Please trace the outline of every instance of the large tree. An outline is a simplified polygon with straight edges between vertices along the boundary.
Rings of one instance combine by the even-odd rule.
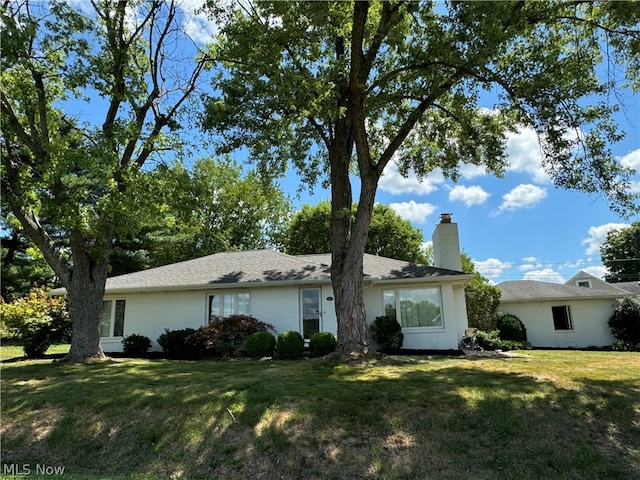
[[[418,264],[426,264],[428,260],[427,254],[423,246],[423,235],[421,230],[412,226],[410,222],[401,218],[390,206],[378,203],[374,206],[369,230],[365,248],[366,253],[407,261]],[[301,210],[292,217],[287,226],[284,241],[284,248],[286,253],[293,254],[326,253],[331,251],[331,204],[327,201],[320,201],[315,206],[303,205]],[[353,212],[358,209],[355,205]]]
[[[636,221],[629,226],[621,229],[608,232],[605,240],[601,246],[600,251],[602,262],[608,271],[605,275],[605,280],[611,283],[640,281],[640,221]]]
[[[281,248],[285,229],[291,210],[290,201],[281,189],[271,182],[263,181],[256,171],[243,172],[243,166],[230,159],[215,160],[203,157],[187,169],[183,165],[161,166],[148,174],[148,186],[151,200],[160,207],[161,214],[149,219],[137,233],[118,237],[111,259],[111,274],[115,275],[190,259],[223,251],[259,249],[266,248]]]
[[[141,189],[132,188],[141,179],[148,164],[159,160],[158,153],[174,149],[180,139],[175,136],[181,110],[198,85],[206,58],[176,58],[176,41],[189,42],[178,24],[179,10],[174,1],[94,1],[80,5],[63,2],[3,2],[1,9],[2,34],[1,111],[2,143],[2,196],[26,233],[41,251],[67,291],[73,328],[69,360],[104,357],[99,332],[103,297],[110,255],[117,236],[136,231],[147,206]]]
[[[540,137],[544,167],[557,186],[601,193],[617,209],[628,212],[636,208],[637,197],[629,193],[629,173],[613,157],[608,145],[622,137],[612,120],[614,95],[607,96],[612,78],[600,79],[595,70],[605,54],[611,64],[626,62],[628,77],[635,88],[639,87],[639,2],[504,1],[500,2],[366,1],[340,2],[243,2],[234,5],[210,51],[226,68],[214,84],[220,93],[206,104],[205,126],[222,132],[220,145],[227,151],[245,145],[266,170],[283,171],[289,163],[295,165],[307,182],[322,176],[331,185],[332,279],[338,323],[338,351],[367,351],[368,337],[362,290],[362,260],[380,176],[393,159],[402,173],[424,177],[437,167],[454,180],[462,164],[478,165],[499,176],[507,164],[505,149],[507,133],[524,126],[534,127]],[[354,178],[359,182],[357,212],[352,216]]]

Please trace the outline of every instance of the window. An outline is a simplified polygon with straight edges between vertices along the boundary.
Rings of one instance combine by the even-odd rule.
[[[552,311],[554,326],[555,330],[573,330],[570,306],[552,306]]]
[[[250,293],[224,293],[226,294],[212,295],[209,296],[209,322],[216,318],[222,318],[234,315],[250,315]]]
[[[101,337],[122,337],[124,329],[125,309],[125,299],[119,300],[109,300],[103,301],[103,311],[100,332]]]
[[[385,315],[396,318],[402,327],[410,328],[413,327],[443,327],[443,321],[441,313],[440,288],[426,288],[424,289],[408,289],[388,290],[383,292],[383,299]]]
[[[591,284],[590,280],[580,280],[576,282],[576,283],[578,287],[582,287],[591,288]]]

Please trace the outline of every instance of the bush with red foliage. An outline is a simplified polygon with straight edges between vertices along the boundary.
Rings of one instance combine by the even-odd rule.
[[[188,337],[186,342],[190,349],[193,357],[198,358],[227,357],[238,357],[246,354],[246,341],[248,336],[256,332],[274,330],[273,326],[248,315],[233,315],[221,319],[213,320],[209,325],[200,328]]]

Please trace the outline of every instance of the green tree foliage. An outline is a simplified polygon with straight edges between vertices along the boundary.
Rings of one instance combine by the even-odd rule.
[[[422,231],[412,226],[410,222],[403,219],[388,206],[381,204],[375,204],[373,211],[372,218],[365,248],[366,253],[407,261],[418,264],[426,264],[428,259],[422,247],[423,239]],[[322,201],[314,206],[303,205],[301,210],[292,217],[287,227],[284,242],[285,252],[295,255],[300,254],[327,253],[331,251],[331,206],[329,201]],[[358,208],[355,204],[352,210],[352,216]]]
[[[618,230],[613,230],[608,233],[605,241],[600,248],[600,252],[603,265],[607,267],[608,273],[604,276],[607,282],[614,283],[640,280],[640,221],[636,221],[626,228]]]
[[[231,159],[215,160],[204,158],[197,161],[188,169],[179,164],[169,167],[161,166],[148,174],[149,178],[147,184],[154,202],[158,206],[159,215],[152,218],[134,235],[119,237],[111,258],[111,274],[115,275],[190,259],[223,251],[258,249],[280,246],[285,225],[291,211],[290,202],[281,189],[270,182],[262,180],[256,172],[250,171],[243,174],[242,167]]]
[[[489,280],[483,276],[476,270],[472,260],[466,253],[462,252],[461,256],[462,262],[462,268],[465,273],[473,273],[474,277],[465,285],[465,296],[467,311],[468,323],[469,327],[473,327],[488,332],[497,329],[496,318],[496,312],[500,302],[501,291],[498,287],[489,284]]]
[[[34,288],[27,296],[19,298],[10,303],[0,303],[0,311],[2,319],[2,337],[16,338],[22,342],[26,357],[39,357],[45,354],[47,349],[53,344],[61,342],[69,336],[71,326],[68,316],[66,303],[64,299],[59,297],[51,297],[47,295],[44,288]]]
[[[0,262],[0,294],[3,299],[8,302],[27,295],[34,286],[49,288],[54,286],[55,274],[47,263],[42,254],[28,238],[17,221],[10,215],[5,219],[6,209],[2,208],[3,217],[0,226],[1,257]]]
[[[2,143],[2,197],[68,292],[73,329],[69,361],[104,357],[100,343],[99,326],[110,255],[117,238],[138,232],[142,220],[158,212],[140,185],[149,162],[159,153],[178,149],[185,143],[179,134],[181,116],[189,98],[196,89],[206,60],[202,55],[197,58],[175,58],[177,36],[186,37],[177,25],[178,9],[175,1],[159,2],[127,1],[86,3],[81,6],[68,2],[4,2],[0,8],[2,54],[0,92]]]
[[[623,135],[611,119],[619,96],[609,94],[613,87],[640,89],[640,2],[456,2],[360,1],[356,2],[259,2],[232,4],[209,53],[226,69],[215,80],[216,93],[206,103],[204,126],[220,132],[220,147],[223,152],[246,146],[264,171],[281,174],[292,163],[308,183],[320,178],[331,185],[332,279],[338,322],[338,351],[367,351],[368,335],[362,289],[362,260],[372,216],[378,182],[386,166],[395,161],[401,173],[424,177],[437,168],[455,180],[464,164],[480,166],[500,177],[507,165],[506,140],[509,133],[525,126],[535,129],[541,140],[544,168],[558,187],[601,193],[615,210],[628,214],[636,211],[638,196],[629,188],[631,171],[622,167],[609,148]],[[598,78],[596,67],[606,58],[626,78]],[[353,216],[352,180],[360,182],[357,209]],[[483,92],[492,92],[497,101],[487,105]]]

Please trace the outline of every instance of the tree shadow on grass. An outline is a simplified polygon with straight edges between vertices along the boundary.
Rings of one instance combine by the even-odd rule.
[[[357,367],[319,361],[291,362],[111,362],[85,366],[61,366],[25,365],[3,372],[3,463],[63,464],[69,473],[91,476],[133,475],[186,478],[366,478],[477,479],[493,477],[527,479],[640,478],[640,397],[637,383],[582,378],[574,382],[576,387],[566,388],[522,374],[469,368],[469,363],[458,359],[426,359],[419,368],[407,360],[392,365]]]

